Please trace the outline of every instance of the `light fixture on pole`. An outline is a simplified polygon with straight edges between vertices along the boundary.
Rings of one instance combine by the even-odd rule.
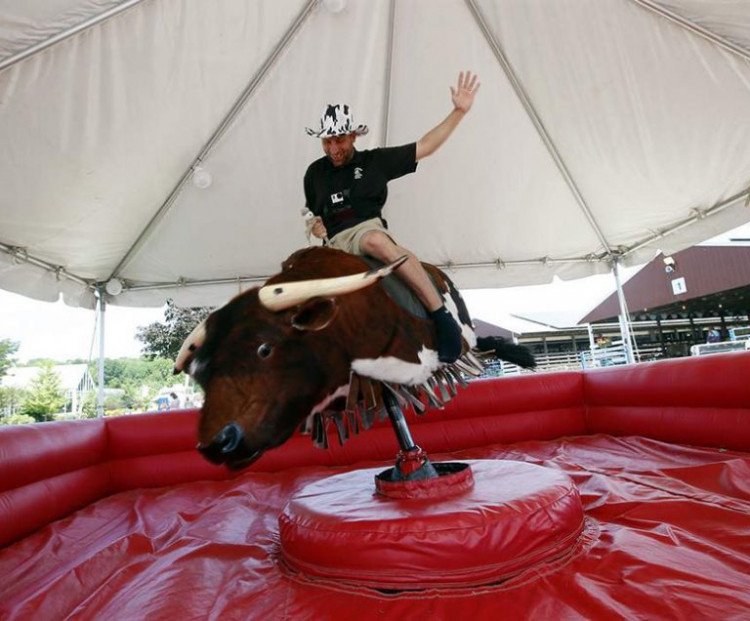
[[[193,168],[192,182],[195,187],[199,189],[205,189],[209,187],[212,183],[212,176],[210,172],[205,168],[201,166],[197,166]]]
[[[109,295],[114,296],[118,296],[122,292],[123,288],[122,281],[117,278],[112,278],[105,283],[105,290]]]
[[[346,6],[348,0],[322,0],[322,3],[326,9],[330,12],[335,14],[341,12]]]

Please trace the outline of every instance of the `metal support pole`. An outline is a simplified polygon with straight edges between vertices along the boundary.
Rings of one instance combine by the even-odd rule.
[[[98,373],[97,418],[103,418],[104,414],[104,366],[105,344],[105,315],[106,303],[104,299],[104,295],[105,291],[103,286],[97,287],[98,301],[98,314],[99,336],[99,350]]]
[[[593,329],[591,323],[586,323],[589,346],[588,352],[581,352],[581,364],[582,368],[587,368],[588,365],[595,366],[595,354],[594,352],[596,345]]]
[[[690,324],[691,345],[698,344],[702,341],[696,335],[696,326],[694,321],[694,317],[692,312],[688,312],[689,326]]]
[[[397,438],[399,446],[402,451],[414,451],[417,447],[414,442],[402,411],[397,402],[394,396],[384,391],[383,396],[389,418]]]
[[[664,336],[662,328],[661,319],[658,314],[656,319],[657,327],[662,356],[666,358],[667,357],[667,353]]]
[[[613,272],[615,279],[620,312],[619,318],[620,330],[627,363],[634,363],[635,359],[634,355],[629,322],[629,315],[619,273],[619,261],[616,257],[612,262],[613,266]]]
[[[386,472],[386,479],[392,481],[419,480],[437,478],[439,474],[435,467],[430,461],[426,453],[420,447],[415,444],[400,406],[395,396],[386,390],[383,394],[384,402],[400,448],[394,467]]]

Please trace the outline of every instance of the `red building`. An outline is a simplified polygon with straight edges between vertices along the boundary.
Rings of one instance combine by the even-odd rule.
[[[734,328],[747,326],[750,313],[750,246],[695,246],[670,256],[659,255],[623,285],[623,290],[638,346],[660,345],[665,356],[688,355],[690,346],[706,342],[710,328],[718,327],[722,339],[729,339]],[[620,310],[615,292],[580,320],[580,324],[604,324],[616,322]]]

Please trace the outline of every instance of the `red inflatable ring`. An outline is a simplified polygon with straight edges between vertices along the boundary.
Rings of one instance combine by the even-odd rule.
[[[470,462],[475,486],[461,494],[439,499],[388,498],[375,493],[373,478],[381,469],[360,470],[333,476],[306,486],[290,500],[279,519],[282,559],[294,570],[316,578],[332,579],[350,584],[383,589],[410,590],[427,588],[474,586],[499,582],[537,565],[562,557],[575,546],[584,524],[579,494],[569,477],[558,471],[522,462],[485,460]]]

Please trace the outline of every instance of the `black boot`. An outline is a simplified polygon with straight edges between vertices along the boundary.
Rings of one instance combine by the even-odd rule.
[[[446,363],[452,363],[462,354],[462,340],[460,327],[444,305],[438,309],[429,313],[431,318],[435,324],[438,344],[438,357],[441,362]]]

